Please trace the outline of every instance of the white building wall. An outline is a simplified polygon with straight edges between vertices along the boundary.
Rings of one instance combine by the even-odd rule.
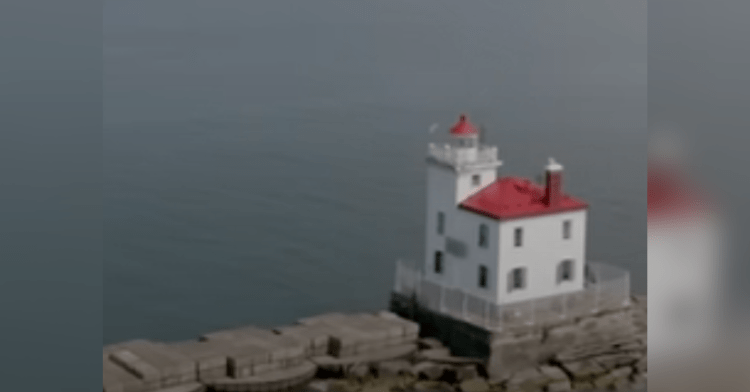
[[[494,182],[497,178],[497,170],[494,168],[488,169],[464,172],[457,174],[456,202],[454,203],[457,205],[464,200],[473,194]],[[473,185],[472,178],[475,174],[480,176],[480,186]]]
[[[495,181],[497,177],[495,168],[470,171],[459,173],[450,168],[433,163],[429,163],[427,170],[427,199],[424,271],[426,278],[448,285],[457,285],[464,273],[465,263],[447,252],[445,247],[446,237],[453,233],[457,233],[455,225],[460,224],[455,221],[459,203],[470,195]],[[443,251],[443,273],[438,275],[434,273],[434,251]],[[437,216],[441,210],[445,215],[445,231],[442,235],[437,232]],[[482,183],[478,186],[472,186],[472,178],[473,174],[480,174]]]
[[[450,169],[431,164],[427,168],[426,206],[427,204],[426,219],[424,274],[426,278],[437,281],[444,284],[449,284],[449,260],[445,256],[444,235],[440,235],[437,231],[438,212],[441,211],[446,214],[446,228],[450,226],[448,219],[448,215],[455,207],[454,201],[456,192],[456,184],[455,175]],[[434,273],[434,255],[435,251],[443,251],[443,273],[440,275]]]
[[[496,277],[498,273],[498,245],[499,222],[495,220],[460,209],[454,209],[451,215],[451,226],[447,236],[453,240],[464,244],[466,251],[465,257],[451,256],[454,261],[454,284],[469,294],[494,302],[497,297],[498,283]],[[479,230],[481,224],[488,225],[487,248],[479,246]],[[479,287],[479,274],[480,266],[487,266],[487,288]]]
[[[577,291],[584,288],[585,249],[587,210],[574,211],[500,222],[497,240],[499,244],[498,274],[496,278],[498,283],[497,303],[507,303]],[[513,268],[526,268],[526,284],[524,289],[509,290],[510,280],[509,276]],[[558,265],[565,259],[574,260],[572,281],[558,282]],[[523,228],[523,242],[521,247],[515,247],[514,232],[517,227]],[[566,219],[571,221],[571,239],[563,239],[563,223]]]

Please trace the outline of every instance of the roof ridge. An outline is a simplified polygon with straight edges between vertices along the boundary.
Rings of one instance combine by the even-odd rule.
[[[550,214],[583,209],[588,207],[587,203],[568,194],[561,193],[561,204],[554,206],[549,206],[545,203],[546,197],[545,187],[526,177],[509,175],[509,176],[499,177],[492,183],[479,190],[460,203],[459,207],[466,210],[496,219],[511,219]]]

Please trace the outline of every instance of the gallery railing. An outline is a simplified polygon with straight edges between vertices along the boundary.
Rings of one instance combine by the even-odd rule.
[[[434,311],[452,316],[492,330],[502,330],[510,327],[548,323],[581,316],[605,310],[622,308],[628,305],[630,300],[630,276],[628,271],[610,265],[591,262],[587,263],[585,288],[581,291],[537,299],[499,305],[466,292],[458,288],[450,287],[425,279],[416,263],[406,260],[399,260],[396,267],[395,292],[407,296],[416,298],[420,305]]]
[[[429,156],[439,161],[445,162],[453,165],[465,163],[471,163],[478,164],[495,162],[497,160],[498,152],[497,147],[491,146],[486,146],[482,145],[477,148],[476,155],[470,158],[463,150],[455,148],[448,144],[439,145],[434,143],[430,143],[428,152]]]

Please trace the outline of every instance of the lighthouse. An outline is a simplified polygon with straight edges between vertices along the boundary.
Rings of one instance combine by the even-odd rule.
[[[577,327],[582,319],[592,320],[580,335],[574,333],[570,345],[599,345],[602,331],[611,339],[632,339],[633,328],[628,323],[631,306],[629,271],[601,263],[588,261],[586,257],[587,227],[589,204],[581,198],[571,195],[566,184],[568,172],[563,164],[552,157],[540,164],[541,180],[499,173],[502,166],[497,147],[484,144],[479,130],[463,113],[443,135],[444,143],[430,143],[426,159],[426,205],[424,258],[418,263],[405,259],[398,259],[390,305],[391,311],[422,324],[426,335],[440,339],[457,355],[487,358],[487,368],[492,377],[502,377],[528,366],[535,367],[550,360],[545,335],[537,332],[562,327],[566,334]],[[623,328],[608,328],[613,320],[621,321]],[[610,320],[600,325],[600,316]]]
[[[515,176],[497,176],[502,163],[498,158],[498,147],[479,144],[479,130],[462,114],[448,132],[448,142],[440,145],[430,143],[427,160],[427,180],[424,279],[442,287],[450,287],[493,304],[499,305],[548,297],[583,290],[585,282],[585,256],[588,204],[564,191],[564,166],[551,158],[543,168],[545,181],[541,184],[526,178]]]

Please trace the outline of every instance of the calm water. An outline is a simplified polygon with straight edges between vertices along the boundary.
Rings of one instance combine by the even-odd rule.
[[[422,258],[426,145],[430,123],[439,123],[443,132],[463,110],[488,129],[488,141],[499,145],[504,173],[536,176],[551,155],[566,166],[566,190],[591,202],[588,255],[632,270],[633,290],[645,291],[646,2],[575,1],[475,3],[436,1],[358,4],[348,1],[158,1],[148,2],[105,1],[105,343],[134,338],[173,340],[192,338],[210,330],[244,324],[277,325],[323,311],[374,310],[386,306],[397,257]]]

